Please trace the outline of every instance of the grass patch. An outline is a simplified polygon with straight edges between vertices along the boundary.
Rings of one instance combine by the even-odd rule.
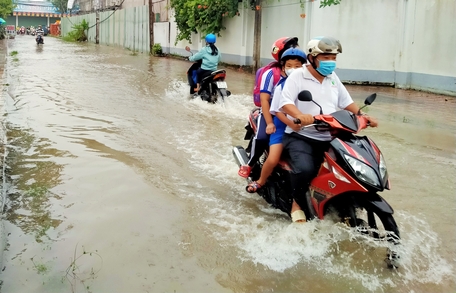
[[[66,274],[62,281],[65,277],[70,284],[71,288],[71,292],[78,292],[77,288],[81,285],[85,288],[87,292],[91,292],[88,283],[90,280],[94,280],[101,269],[103,264],[103,260],[101,256],[97,251],[93,252],[86,251],[83,246],[82,249],[83,249],[82,254],[78,254],[76,244],[73,257],[71,262],[66,271]],[[80,269],[79,264],[83,261],[85,261],[85,266],[88,266],[87,262],[95,261],[98,260],[98,269],[91,268],[89,273]],[[93,257],[96,259],[89,259]]]
[[[13,59],[14,62],[16,62],[20,60],[16,57],[14,58]]]
[[[34,268],[37,272],[39,274],[44,274],[48,272],[49,270],[49,269],[45,264],[41,263],[35,263],[34,258],[33,256],[31,259],[31,260],[34,266]]]
[[[10,51],[10,56],[15,56],[19,53],[16,51],[12,51],[11,53]]]
[[[60,38],[63,39],[61,40],[68,42],[75,42],[77,41],[73,38],[67,35],[64,36]]]
[[[28,196],[35,197],[41,197],[47,194],[48,190],[48,188],[44,186],[33,186],[26,191],[26,195]]]

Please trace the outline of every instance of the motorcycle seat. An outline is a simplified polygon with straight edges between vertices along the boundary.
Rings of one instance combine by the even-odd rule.
[[[222,69],[220,69],[215,71],[214,71],[209,75],[203,78],[202,80],[203,84],[205,82],[211,82],[209,81],[215,80],[219,78],[225,78],[226,74],[226,71]]]

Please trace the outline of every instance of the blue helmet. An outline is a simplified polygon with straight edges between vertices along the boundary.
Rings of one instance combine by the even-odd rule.
[[[285,62],[290,59],[297,59],[301,61],[302,63],[306,63],[307,61],[307,57],[304,51],[297,47],[292,47],[283,52],[283,53],[280,60],[281,61]]]
[[[215,43],[216,41],[216,36],[213,34],[207,34],[205,38],[206,42],[212,44],[210,43]]]

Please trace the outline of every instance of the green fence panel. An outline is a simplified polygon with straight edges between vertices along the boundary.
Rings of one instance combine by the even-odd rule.
[[[148,53],[150,36],[149,29],[149,10],[147,5],[113,11],[99,12],[99,18],[100,22],[99,27],[99,43],[105,45],[120,46],[136,52]],[[62,36],[67,35],[72,29],[72,25],[79,23],[84,19],[89,23],[89,29],[87,35],[89,42],[96,43],[96,13],[62,18],[61,27]]]

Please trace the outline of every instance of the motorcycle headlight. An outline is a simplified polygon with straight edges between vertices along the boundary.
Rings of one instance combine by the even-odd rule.
[[[386,163],[382,154],[380,152],[380,158],[379,167],[381,176],[384,181],[386,174],[387,170]]]
[[[374,169],[359,160],[345,154],[344,155],[344,156],[346,160],[349,164],[353,170],[356,176],[363,181],[371,185],[379,187],[381,186],[379,179]],[[386,172],[386,167],[385,170]]]

